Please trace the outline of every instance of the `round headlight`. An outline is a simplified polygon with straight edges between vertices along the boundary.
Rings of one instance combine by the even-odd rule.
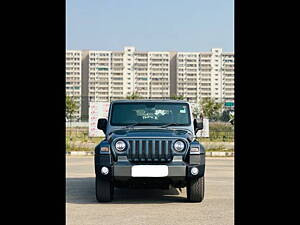
[[[126,145],[124,141],[120,140],[121,141],[117,141],[115,145],[116,149],[119,151],[123,151],[126,147]]]
[[[180,151],[184,150],[185,146],[183,142],[181,141],[176,141],[174,144],[174,148],[176,151]]]

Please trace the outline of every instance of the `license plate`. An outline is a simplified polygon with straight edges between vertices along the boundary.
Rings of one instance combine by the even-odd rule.
[[[164,177],[168,176],[168,166],[164,165],[134,165],[136,166],[132,166],[131,172],[131,176],[134,177]]]

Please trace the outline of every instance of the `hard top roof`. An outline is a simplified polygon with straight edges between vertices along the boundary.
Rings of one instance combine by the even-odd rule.
[[[114,103],[134,103],[151,102],[160,103],[158,102],[169,103],[190,103],[184,100],[180,100],[166,99],[141,99],[131,100],[127,99],[123,99],[121,100],[115,100],[111,102]]]

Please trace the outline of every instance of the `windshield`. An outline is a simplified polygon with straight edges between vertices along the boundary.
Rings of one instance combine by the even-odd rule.
[[[129,125],[140,126],[154,126],[167,125],[186,126],[190,125],[191,120],[190,119],[189,105],[186,103],[156,103],[150,102],[132,103],[114,103],[112,106],[111,121],[111,125],[118,126],[125,126]]]

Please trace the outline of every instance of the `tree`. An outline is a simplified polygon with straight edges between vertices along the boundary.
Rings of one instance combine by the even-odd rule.
[[[170,97],[170,99],[177,100],[184,100],[185,99],[184,96],[181,95],[177,96],[178,95],[174,95]]]
[[[215,100],[210,98],[204,98],[200,103],[204,116],[211,120],[216,120],[218,119],[222,109],[223,104],[221,103],[215,102]]]
[[[196,105],[192,105],[192,113],[194,118],[197,118],[201,117],[201,110],[199,106],[199,104],[194,104]]]
[[[233,126],[234,124],[234,111],[230,110],[224,110],[220,118],[221,121],[226,122],[230,122]]]
[[[72,97],[68,96],[66,98],[66,115],[67,119],[71,121],[72,120],[74,115],[79,108],[78,106]]]
[[[230,114],[229,116],[230,111],[228,110],[224,110],[222,113],[221,117],[220,115],[220,120],[224,122],[229,122],[230,118]]]
[[[74,100],[73,97],[67,96],[66,99],[66,116],[70,123],[70,141],[71,139],[71,123],[74,115],[79,108],[79,107]]]
[[[142,97],[136,93],[134,91],[134,93],[126,97],[127,99],[131,100],[138,99],[142,99]]]

